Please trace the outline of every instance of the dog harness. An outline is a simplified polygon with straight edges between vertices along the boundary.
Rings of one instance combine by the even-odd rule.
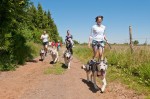
[[[107,67],[103,66],[100,66],[100,63],[102,62],[98,62],[94,60],[90,60],[90,62],[89,60],[86,66],[86,68],[88,71],[92,70],[93,72],[96,71],[101,71],[101,69],[106,70],[105,68]],[[107,65],[105,62],[103,65],[106,64]]]
[[[100,47],[104,48],[104,41],[99,41],[93,40],[92,43],[92,47],[96,48],[97,49],[101,48]]]

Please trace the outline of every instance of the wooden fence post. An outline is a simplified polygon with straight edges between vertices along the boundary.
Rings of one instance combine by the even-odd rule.
[[[130,41],[130,45],[131,53],[133,53],[133,48],[132,35],[132,28],[133,27],[129,26],[129,31]]]

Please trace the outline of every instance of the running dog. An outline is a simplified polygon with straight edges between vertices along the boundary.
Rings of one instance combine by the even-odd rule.
[[[41,61],[43,61],[45,57],[45,53],[44,49],[41,49],[40,52]]]
[[[96,62],[98,61],[91,60],[85,65],[83,65],[84,70],[85,69],[87,76],[87,81],[89,81],[89,76],[91,76],[91,81],[93,82],[95,90],[96,89],[98,89],[97,85],[96,84],[96,77],[102,78],[101,79],[103,84],[101,90],[102,94],[103,93],[106,87],[107,83],[106,82],[106,77],[105,79],[106,75],[106,71],[108,66],[107,65],[107,60],[105,57],[104,61]]]
[[[72,56],[70,51],[66,50],[63,56],[65,64],[68,68],[69,69],[70,69],[70,65],[71,59]]]
[[[52,47],[48,46],[48,53],[51,54],[51,51],[54,49]]]
[[[60,60],[58,59],[59,57],[58,51],[55,49],[51,49],[50,52],[53,62],[54,63],[55,63]]]

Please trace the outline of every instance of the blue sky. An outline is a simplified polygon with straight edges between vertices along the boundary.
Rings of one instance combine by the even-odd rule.
[[[106,34],[107,38],[110,43],[124,43],[129,41],[129,25],[133,26],[132,27],[133,36],[133,40],[137,40],[141,43],[145,43],[146,39],[146,37],[149,44],[150,42],[150,0],[31,0],[34,4],[36,7],[40,2],[43,8],[43,9],[47,11],[49,9],[54,20],[57,26],[59,34],[63,37],[64,40],[66,33],[66,31],[69,29],[75,40],[79,41],[80,42],[88,42],[88,39],[90,34],[91,28],[95,23],[95,17],[99,15],[103,15],[104,17],[103,23],[106,27]]]

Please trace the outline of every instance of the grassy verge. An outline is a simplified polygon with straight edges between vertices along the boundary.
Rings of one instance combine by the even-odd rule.
[[[44,72],[44,74],[48,74],[61,75],[66,71],[66,66],[62,63],[58,62],[51,67],[47,68]]]
[[[129,75],[125,72],[120,69],[115,68],[117,67],[112,66],[110,67],[109,68],[107,72],[107,78],[108,82],[118,81],[126,85],[127,88],[135,90],[137,94],[143,94],[147,96],[149,96],[150,94],[149,95],[150,89],[150,87],[146,86],[143,84],[141,84],[140,78],[130,75]]]
[[[150,54],[150,50],[149,46],[140,46],[134,47],[134,53],[131,54],[128,46],[123,46],[119,45],[121,46],[112,46],[112,50],[110,50],[106,47],[104,56],[106,56],[108,60],[109,67],[107,72],[107,80],[110,82],[115,81],[119,81],[122,83],[127,85],[127,89],[128,88],[134,89],[138,94],[145,94],[148,98],[150,95],[150,58],[149,60]],[[75,56],[78,56],[79,59],[85,63],[90,59],[92,58],[93,52],[92,54],[92,49],[90,49],[85,46],[76,46],[74,49]]]
[[[41,47],[41,46],[42,45],[31,42],[27,42],[24,47],[20,47],[19,45],[19,48],[23,49],[20,51],[21,50],[16,50],[16,53],[13,53],[13,54],[9,51],[0,49],[0,57],[1,55],[0,62],[0,71],[6,71],[15,70],[15,68],[19,67],[19,65],[25,64],[26,61],[31,60],[38,56],[39,56],[39,51]]]
[[[37,57],[38,55],[39,57],[40,48],[41,50],[42,46],[43,45],[31,42],[28,42],[27,45],[30,46],[31,50],[31,52],[29,53],[31,53],[28,57],[28,59],[32,59]]]

